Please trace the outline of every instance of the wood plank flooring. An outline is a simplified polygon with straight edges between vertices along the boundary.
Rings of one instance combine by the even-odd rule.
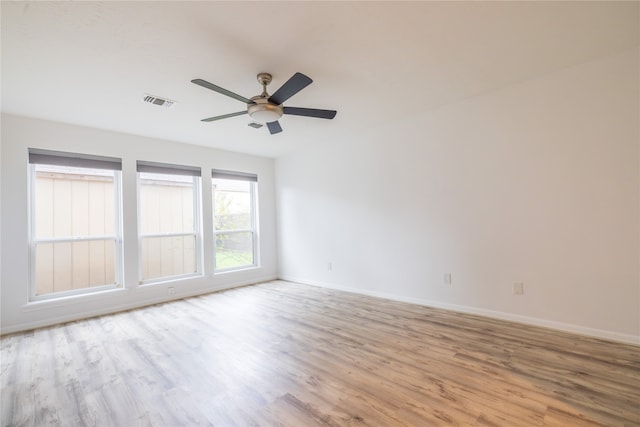
[[[451,425],[486,426],[640,426],[640,347],[621,344],[490,319],[285,282],[276,281],[8,336],[1,338],[1,426],[428,426]]]

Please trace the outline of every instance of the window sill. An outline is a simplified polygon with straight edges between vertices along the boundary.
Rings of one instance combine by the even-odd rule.
[[[176,276],[164,277],[154,279],[150,279],[145,281],[138,281],[138,288],[170,283],[181,282],[196,279],[202,278],[204,274],[198,273],[190,274]]]
[[[45,308],[66,306],[81,303],[92,298],[108,296],[114,296],[125,293],[129,290],[122,288],[115,288],[113,289],[109,289],[93,292],[49,298],[40,300],[30,301],[22,306],[22,311],[25,312],[37,311]]]
[[[231,273],[235,273],[253,270],[257,270],[261,268],[260,266],[256,265],[252,265],[250,266],[226,269],[217,271],[216,270],[213,274],[214,276],[225,275]]]

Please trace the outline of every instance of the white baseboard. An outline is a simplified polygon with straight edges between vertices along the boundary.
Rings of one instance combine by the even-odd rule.
[[[265,276],[218,286],[195,290],[195,291],[177,294],[169,298],[165,296],[146,299],[146,300],[106,307],[103,309],[81,312],[77,312],[67,315],[44,319],[35,321],[9,325],[0,327],[0,335],[16,333],[55,325],[119,312],[171,301],[212,293],[235,288],[264,282],[269,281],[276,280],[277,276],[273,275]]]
[[[542,327],[586,336],[630,344],[640,345],[640,336],[633,335],[598,329],[544,319],[496,311],[474,307],[452,304],[420,298],[404,296],[385,292],[373,291],[306,279],[287,275],[280,275],[281,280],[355,293],[379,298],[448,310],[477,315],[529,325]]]

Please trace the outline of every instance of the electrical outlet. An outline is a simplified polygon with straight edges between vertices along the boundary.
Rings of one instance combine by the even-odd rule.
[[[524,284],[521,282],[514,282],[513,285],[513,294],[516,295],[523,295],[524,293]]]
[[[175,295],[175,287],[169,287],[168,290],[169,291],[169,295]]]
[[[332,269],[332,262],[329,262],[327,265],[327,268],[330,272]]]
[[[444,276],[444,284],[449,285],[453,284],[452,283],[452,277],[451,273],[445,273]]]

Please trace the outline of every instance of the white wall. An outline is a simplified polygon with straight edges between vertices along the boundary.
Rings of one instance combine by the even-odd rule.
[[[273,160],[190,145],[180,144],[159,140],[3,114],[1,136],[1,244],[1,331],[5,333],[117,310],[270,279],[277,277],[276,229]],[[28,257],[27,176],[28,148],[39,148],[123,158],[123,221],[125,254],[124,275],[125,289],[98,294],[70,297],[60,301],[43,301],[28,304]],[[204,276],[159,284],[138,286],[136,187],[136,160],[143,160],[200,166],[202,170],[202,195],[203,219],[212,217],[210,169],[215,168],[257,173],[258,177],[261,264],[259,268],[223,274],[213,275],[213,231],[211,222],[203,221],[204,263]],[[168,286],[175,287],[175,295],[169,295]]]
[[[632,50],[570,68],[510,87],[390,123],[372,123],[370,128],[275,160],[281,278],[482,314],[640,344],[639,218],[639,83],[638,50]],[[512,292],[512,282],[524,282],[525,294],[517,297]],[[443,274],[452,273],[452,285],[443,284]]]

